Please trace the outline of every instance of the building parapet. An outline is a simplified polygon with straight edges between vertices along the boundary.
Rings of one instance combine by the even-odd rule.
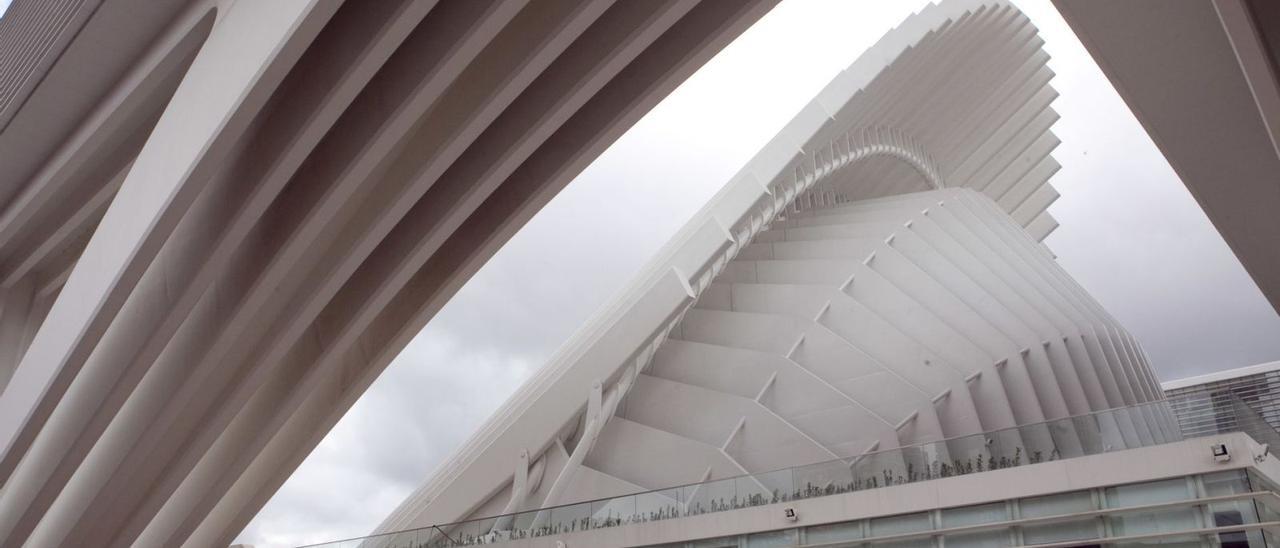
[[[1245,404],[1204,409],[1218,418],[1207,422],[1231,426],[1226,431],[1197,430],[1192,438],[1155,436],[1137,445],[1125,443],[1118,426],[1140,415],[1170,416],[1168,400],[1119,408],[1018,427],[783,469],[516,513],[313,545],[317,548],[433,548],[501,544],[523,547],[560,546],[554,541],[572,538],[580,546],[640,545],[788,528],[792,516],[807,525],[979,504],[1008,499],[1246,467],[1266,465],[1272,477],[1280,477],[1280,462],[1269,454],[1269,445],[1255,440],[1275,439],[1276,433],[1263,422],[1239,414],[1251,413]],[[1063,430],[1071,430],[1083,441],[1077,451],[1026,452],[1020,440]],[[1266,506],[1280,509],[1280,499],[1272,492],[1246,498],[1266,498]],[[629,532],[605,531],[623,526],[638,526]],[[941,453],[954,457],[943,463],[932,457]],[[1214,456],[1218,447],[1227,457]]]

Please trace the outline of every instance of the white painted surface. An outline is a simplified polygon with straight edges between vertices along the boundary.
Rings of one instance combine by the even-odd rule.
[[[619,494],[624,485],[659,488],[699,479],[760,471],[1052,419],[1162,398],[1139,346],[1037,244],[1057,224],[1043,211],[1057,195],[1046,183],[1054,171],[1052,91],[1039,40],[1026,18],[1005,3],[951,2],[930,6],[895,29],[826,87],[687,224],[623,295],[600,312],[419,490],[382,524],[378,531],[391,531]],[[1115,443],[1148,443],[1171,436],[1169,416],[1134,416],[1115,424]],[[514,456],[527,451],[532,462],[551,461],[540,489],[513,498],[509,487],[517,468]],[[1071,450],[1080,440],[1046,433],[1027,446]],[[598,424],[612,414],[589,401],[623,402],[602,431]],[[565,498],[562,484],[575,484],[576,499]]]

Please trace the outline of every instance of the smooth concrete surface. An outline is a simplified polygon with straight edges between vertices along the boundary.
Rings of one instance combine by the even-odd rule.
[[[1107,76],[1274,308],[1280,311],[1280,193],[1280,19],[1280,4],[1267,0],[1162,1],[1053,0],[1056,7]]]

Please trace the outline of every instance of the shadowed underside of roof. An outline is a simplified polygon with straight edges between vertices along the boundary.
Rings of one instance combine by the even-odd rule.
[[[473,273],[537,211],[640,117],[774,4],[773,0],[634,2],[603,0],[320,0],[54,1],[16,0],[0,25],[0,301],[0,546],[226,546],[388,363]]]

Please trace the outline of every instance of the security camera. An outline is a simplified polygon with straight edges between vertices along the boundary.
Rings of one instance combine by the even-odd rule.
[[[795,510],[792,508],[784,508],[784,518],[789,521],[797,521],[798,517]]]

